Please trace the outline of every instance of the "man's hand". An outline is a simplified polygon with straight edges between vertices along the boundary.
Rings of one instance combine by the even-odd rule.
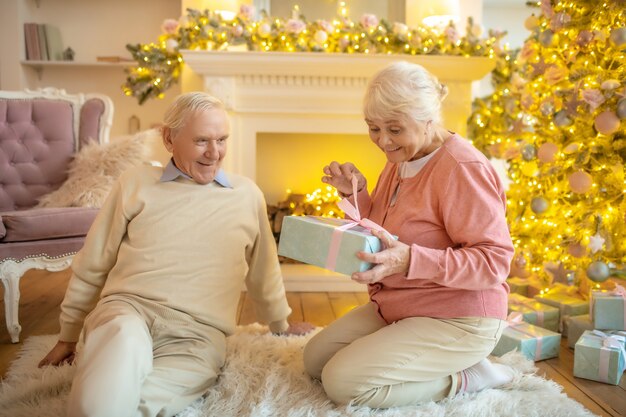
[[[38,367],[40,368],[44,366],[50,365],[57,366],[61,364],[67,363],[71,364],[75,358],[76,346],[76,342],[68,342],[58,341],[57,343],[47,355],[39,362]]]
[[[304,335],[312,331],[316,327],[310,323],[306,322],[297,322],[295,323],[290,323],[289,327],[283,332],[278,335],[286,336],[297,335],[297,336]]]
[[[410,264],[410,246],[407,245],[394,239],[387,233],[375,230],[370,232],[380,239],[385,249],[379,252],[375,253],[357,252],[357,258],[377,265],[365,272],[357,272],[352,274],[351,279],[362,284],[372,284],[377,282],[388,276],[398,273],[404,273],[408,272]]]

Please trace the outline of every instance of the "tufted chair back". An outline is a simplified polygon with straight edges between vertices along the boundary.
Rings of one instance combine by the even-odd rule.
[[[85,237],[97,213],[98,209],[78,207],[40,208],[34,207],[42,196],[59,188],[68,177],[69,164],[78,150],[89,141],[107,142],[112,121],[113,107],[110,98],[101,95],[67,94],[64,90],[45,89],[41,90],[18,92],[0,91],[0,280],[4,287],[5,313],[8,332],[13,343],[19,341],[20,326],[18,319],[19,295],[19,280],[26,271],[33,268],[57,271],[68,267],[74,254],[82,247]]]
[[[73,102],[45,99],[8,98],[0,100],[0,211],[19,210],[30,208],[36,205],[38,198],[57,189],[67,178],[68,165],[74,153],[80,149],[81,145],[91,140],[99,139],[100,116],[105,112],[105,102],[99,98],[87,99],[78,112],[79,121],[75,120],[76,116]],[[75,129],[76,124],[80,129]]]

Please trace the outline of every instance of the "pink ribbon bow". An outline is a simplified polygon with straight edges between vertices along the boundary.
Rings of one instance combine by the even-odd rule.
[[[508,325],[511,329],[523,334],[531,338],[536,340],[536,344],[535,351],[534,360],[540,360],[541,356],[542,348],[542,337],[535,332],[532,331],[532,329],[524,330],[520,328],[523,324],[528,324],[523,321],[523,315],[518,312],[512,312],[507,316],[506,320]]]
[[[344,198],[337,204],[339,208],[343,210],[346,215],[354,221],[338,227],[334,229],[332,236],[326,263],[326,269],[333,270],[335,269],[343,232],[358,225],[363,227],[368,230],[376,230],[390,234],[383,227],[372,221],[366,218],[361,218],[361,216],[358,208],[357,195],[357,179],[354,175],[352,178],[352,184],[353,194],[355,201],[355,205],[352,205],[348,200]]]
[[[601,340],[602,344],[600,350],[599,363],[598,376],[601,381],[606,383],[610,381],[608,377],[610,354],[616,348],[626,359],[626,337],[620,335],[608,334],[598,330],[593,330],[589,337]]]

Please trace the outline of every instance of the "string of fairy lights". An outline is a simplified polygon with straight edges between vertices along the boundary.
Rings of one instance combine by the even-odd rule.
[[[348,7],[343,3],[334,19],[308,21],[296,5],[290,18],[276,18],[262,12],[259,19],[253,18],[254,11],[251,6],[243,5],[233,19],[227,20],[218,12],[207,10],[202,11],[191,9],[178,20],[167,20],[162,27],[163,31],[157,42],[145,44],[132,44],[126,45],[138,65],[127,68],[127,78],[123,90],[126,95],[136,97],[140,104],[151,98],[163,98],[166,90],[179,80],[183,59],[180,51],[188,49],[213,51],[240,48],[250,51],[275,52],[306,52],[360,54],[388,54],[478,56],[494,57],[505,53],[505,48],[499,42],[506,33],[489,30],[485,36],[481,27],[468,19],[467,34],[461,35],[453,23],[443,28],[439,28],[422,25],[411,27],[399,22],[392,23],[370,14],[364,14],[357,23],[348,17]]]
[[[509,162],[508,221],[517,252],[513,267],[518,274],[538,276],[546,283],[580,284],[584,277],[599,282],[611,276],[624,276],[626,271],[626,185],[624,174],[626,155],[626,135],[623,128],[626,115],[626,14],[623,0],[602,1],[533,1],[540,9],[539,13],[528,18],[524,24],[531,34],[519,52],[499,62],[492,96],[476,101],[469,123],[469,134],[476,146],[491,156],[505,159]]]

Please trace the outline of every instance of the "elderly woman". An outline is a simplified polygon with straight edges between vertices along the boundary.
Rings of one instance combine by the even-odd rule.
[[[327,394],[335,402],[379,408],[407,405],[449,397],[461,392],[473,392],[511,382],[513,369],[487,360],[505,327],[508,287],[505,281],[514,251],[505,219],[505,193],[497,174],[485,157],[463,138],[441,126],[441,103],[448,92],[434,76],[418,65],[398,61],[376,74],[368,84],[364,100],[364,114],[371,140],[384,152],[388,160],[371,195],[367,192],[366,179],[353,164],[332,162],[324,168],[323,181],[335,187],[342,196],[358,204],[362,215],[382,226],[399,239],[374,231],[386,248],[377,254],[357,253],[360,259],[376,264],[372,270],[352,274],[352,280],[367,284],[371,301],[338,319],[311,339],[304,351],[305,368],[312,377],[320,379]],[[353,195],[352,178],[356,180],[357,195]]]

